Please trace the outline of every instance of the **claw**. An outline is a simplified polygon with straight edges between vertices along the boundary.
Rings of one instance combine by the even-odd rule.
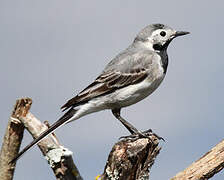
[[[138,131],[137,132],[127,136],[122,136],[118,139],[120,140],[121,139],[126,139],[124,138],[128,139],[127,138],[131,139],[135,139],[136,137],[136,139],[141,138],[148,138],[152,135],[156,136],[159,140],[163,140],[165,143],[164,137],[163,139],[160,135],[159,137],[156,133],[153,133],[152,129],[148,129],[148,130],[142,132]]]
[[[143,133],[138,131],[138,132],[135,133],[127,136],[122,136],[118,139],[131,138],[129,139],[140,138],[147,138],[148,136]]]
[[[163,140],[165,143],[165,139],[164,138],[160,136],[155,133],[152,134],[157,137],[159,140]]]

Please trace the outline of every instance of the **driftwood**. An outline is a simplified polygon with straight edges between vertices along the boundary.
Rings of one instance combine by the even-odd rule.
[[[98,180],[145,180],[149,179],[150,170],[160,150],[158,137],[149,132],[145,132],[146,137],[142,138],[134,137],[125,137],[114,145],[109,155],[103,174],[95,178]],[[13,177],[13,173],[15,168],[15,164],[8,164],[15,156],[18,153],[21,142],[23,136],[24,126],[31,134],[35,138],[48,128],[49,124],[47,122],[42,123],[28,111],[33,101],[29,98],[18,99],[17,101],[12,114],[9,120],[1,150],[0,159],[0,180],[11,180]],[[46,158],[55,175],[58,180],[64,179],[69,180],[82,180],[82,178],[72,159],[72,152],[60,145],[60,144],[54,133],[41,141],[38,145],[43,154]],[[170,180],[201,180],[208,179],[223,169],[224,165],[224,140],[223,140],[202,157],[183,171],[179,173]]]

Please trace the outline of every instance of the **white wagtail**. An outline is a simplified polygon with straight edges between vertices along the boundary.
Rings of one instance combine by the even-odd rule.
[[[62,106],[63,111],[68,110],[64,115],[47,130],[34,140],[19,153],[11,162],[15,162],[20,157],[29,149],[38,142],[64,124],[78,119],[83,116],[91,113],[107,109],[111,109],[114,116],[129,130],[131,134],[141,134],[137,129],[121,117],[120,114],[121,108],[134,104],[140,101],[151,94],[160,84],[164,78],[167,70],[168,62],[167,48],[170,42],[176,37],[188,34],[190,32],[177,31],[163,24],[153,24],[146,27],[138,33],[132,44],[125,50],[119,54],[107,65],[103,71],[95,80],[95,81],[73,98],[69,100],[66,104]]]

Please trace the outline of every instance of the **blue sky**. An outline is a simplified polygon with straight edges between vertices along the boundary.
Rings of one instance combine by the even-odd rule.
[[[0,0],[0,81],[1,87],[0,100],[0,111],[1,117],[0,136],[2,140],[9,116],[16,99],[25,96],[31,97],[33,101],[31,112],[42,121],[47,120],[52,124],[62,115],[60,108],[67,100],[75,95],[84,88],[96,78],[108,62],[131,43],[138,32],[147,25],[153,23],[164,23],[178,30],[191,31],[190,35],[175,39],[168,48],[169,60],[168,72],[165,79],[159,88],[148,98],[137,104],[122,110],[122,115],[139,129],[144,130],[151,128],[158,134],[165,138],[166,142],[161,142],[162,150],[151,171],[151,179],[161,180],[170,178],[200,157],[223,138],[224,114],[223,108],[224,104],[223,99],[224,86],[223,79],[223,31],[224,27],[223,18],[223,2],[218,0],[210,1],[179,1],[175,0],[165,1],[132,1],[122,0],[106,1],[100,0],[96,1],[74,0],[63,1],[57,0],[48,0],[30,1],[26,0],[14,1],[8,1]],[[102,173],[108,155],[113,145],[120,136],[129,134],[112,115],[110,111],[105,111],[86,116],[57,130],[56,133],[63,145],[74,152],[74,159],[83,177],[88,180],[92,179],[98,174]],[[15,180],[36,179],[53,179],[53,174],[36,146],[18,161],[15,174]],[[25,133],[22,146],[27,145],[32,139],[29,134]],[[219,180],[224,178],[223,171],[212,179]]]

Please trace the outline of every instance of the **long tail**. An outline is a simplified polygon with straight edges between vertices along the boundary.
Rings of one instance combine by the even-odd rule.
[[[27,151],[32,147],[38,143],[44,138],[48,135],[55,131],[58,128],[64,124],[70,119],[73,117],[77,110],[72,108],[67,112],[57,121],[48,129],[42,133],[41,132],[40,136],[35,139],[20,152],[17,155],[14,159],[10,161],[10,163],[14,163],[15,162]]]

